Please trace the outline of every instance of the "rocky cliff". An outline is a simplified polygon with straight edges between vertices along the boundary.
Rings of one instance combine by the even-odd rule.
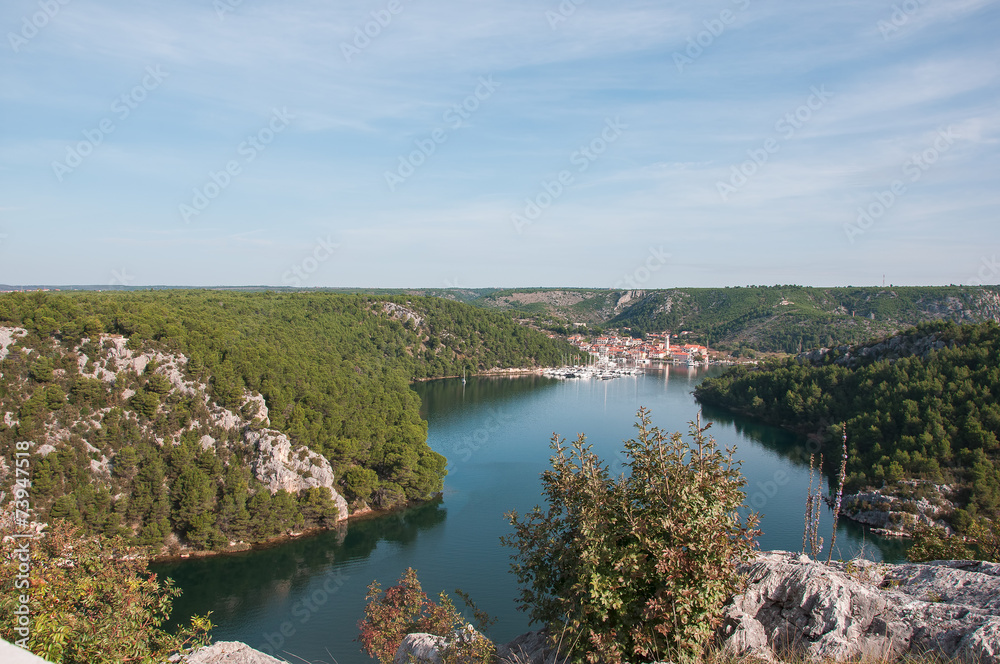
[[[67,448],[81,448],[89,458],[90,481],[97,487],[114,486],[113,478],[120,475],[118,451],[105,443],[105,429],[132,429],[134,439],[149,439],[163,450],[179,444],[185,436],[199,441],[201,448],[226,464],[244,464],[273,496],[283,489],[296,496],[311,488],[328,488],[341,521],[348,517],[348,503],[340,494],[338,480],[328,459],[304,446],[293,444],[287,435],[270,428],[269,411],[261,394],[244,392],[236,408],[224,408],[211,398],[206,376],[190,369],[190,359],[181,353],[132,348],[124,336],[108,335],[82,339],[70,349],[56,344],[40,349],[17,346],[28,333],[22,328],[0,327],[0,356],[16,363],[0,376],[7,390],[0,393],[0,428],[16,428],[28,412],[38,425],[30,430],[35,452],[43,458]],[[33,410],[15,398],[20,393],[29,393],[28,382],[20,376],[25,366],[43,372],[48,365],[44,386],[34,391],[55,398]],[[0,462],[0,484],[5,490],[14,479],[10,468]]]
[[[755,562],[745,567],[746,589],[727,605],[718,635],[718,647],[734,657],[773,662],[804,657],[811,661],[895,661],[909,655],[933,654],[937,656],[981,664],[1000,663],[1000,564],[972,561],[941,561],[925,564],[886,565],[863,560],[826,564],[786,551],[761,552]],[[510,664],[556,664],[557,653],[543,631],[529,632],[496,649],[501,661]],[[448,639],[421,634],[407,636],[396,654],[396,663],[414,660],[439,664],[441,651],[450,644]]]

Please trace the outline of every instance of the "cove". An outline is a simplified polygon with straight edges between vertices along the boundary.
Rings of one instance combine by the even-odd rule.
[[[422,399],[422,415],[429,421],[429,445],[450,460],[442,496],[434,501],[375,518],[353,520],[342,528],[255,551],[155,565],[152,570],[173,579],[184,593],[174,604],[175,621],[212,610],[213,640],[237,640],[294,662],[357,664],[372,662],[358,647],[356,623],[362,618],[367,586],[376,579],[385,587],[394,583],[406,567],[414,567],[428,596],[461,588],[498,621],[489,636],[501,643],[529,629],[526,615],[516,610],[517,585],[509,570],[509,550],[499,545],[499,537],[511,530],[503,514],[511,509],[524,513],[540,501],[540,473],[547,468],[552,433],[571,440],[581,432],[611,467],[621,470],[621,441],[633,437],[636,410],[649,408],[654,426],[685,433],[701,409],[691,394],[698,381],[721,370],[669,366],[614,380],[557,380],[534,375],[508,378],[478,377],[429,381],[412,386]],[[736,446],[746,480],[747,502],[761,514],[761,549],[801,550],[809,458],[803,439],[786,431],[706,407],[701,420],[714,423],[709,431],[724,447]],[[864,548],[867,558],[900,561],[905,547],[899,542],[872,537],[857,524],[841,519],[834,558],[851,558]],[[829,543],[831,519],[829,511],[823,511],[820,533]]]

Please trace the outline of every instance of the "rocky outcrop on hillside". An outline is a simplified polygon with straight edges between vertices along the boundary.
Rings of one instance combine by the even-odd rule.
[[[918,528],[927,526],[941,528],[950,533],[951,529],[945,519],[955,511],[956,505],[945,497],[954,494],[950,485],[934,485],[926,482],[912,481],[904,481],[899,488],[911,489],[920,484],[931,488],[932,497],[909,498],[898,495],[884,489],[873,489],[843,496],[841,515],[852,520],[873,527],[878,534],[901,536],[909,536]]]
[[[9,346],[21,337],[27,335],[27,330],[22,328],[0,327],[0,360],[2,360],[7,356]]]
[[[179,444],[183,435],[196,434],[203,450],[213,450],[228,462],[246,463],[255,477],[265,485],[272,495],[283,489],[294,495],[315,487],[327,488],[337,506],[340,520],[348,518],[348,504],[338,491],[333,469],[326,458],[304,446],[295,446],[285,434],[270,428],[269,411],[261,394],[244,392],[241,404],[232,411],[212,401],[210,388],[196,372],[189,371],[189,358],[182,354],[148,348],[133,348],[126,337],[119,335],[102,335],[82,339],[71,349],[57,346],[56,350],[73,360],[81,378],[102,382],[107,402],[81,412],[77,417],[59,416],[67,411],[61,405],[46,415],[42,435],[35,439],[39,456],[43,457],[68,445],[82,445],[90,457],[89,468],[92,481],[98,485],[109,485],[116,460],[113,451],[99,449],[89,442],[99,440],[105,417],[114,410],[119,425],[127,423],[162,447]],[[35,352],[16,343],[28,333],[21,328],[0,327],[0,359],[14,352],[30,356]],[[169,414],[169,399],[185,398],[190,418],[178,426],[167,428],[156,420]],[[133,398],[155,379],[157,396],[144,418],[130,405]],[[0,408],[0,420],[5,428],[17,425],[17,409]],[[11,473],[0,464],[0,485],[6,485]],[[53,369],[54,385],[65,376],[65,369]],[[71,389],[65,385],[60,393],[64,400]]]
[[[835,357],[834,364],[853,368],[871,361],[884,359],[893,360],[903,357],[917,356],[926,359],[932,351],[945,348],[948,344],[939,338],[939,332],[921,335],[911,334],[896,335],[876,343],[860,346],[842,345],[835,348],[820,348],[796,356],[800,363],[822,364],[828,354],[834,353]]]
[[[285,434],[272,430],[248,430],[244,434],[244,441],[254,450],[256,455],[251,462],[251,470],[257,479],[266,485],[272,494],[282,489],[293,494],[316,487],[324,487],[329,489],[338,509],[340,520],[347,519],[348,507],[346,500],[337,492],[334,473],[329,461],[321,455],[301,446],[293,450],[291,442]]]

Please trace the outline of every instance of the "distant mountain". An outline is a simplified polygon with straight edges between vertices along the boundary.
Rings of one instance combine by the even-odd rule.
[[[615,290],[584,288],[438,288],[384,289],[356,288],[291,289],[260,286],[230,287],[207,287],[199,290],[273,291],[314,293],[329,292],[348,294],[439,298],[506,312],[545,330],[567,334],[580,327],[629,329],[633,334],[669,331],[721,350],[751,349],[768,352],[799,352],[816,348],[864,342],[868,339],[887,336],[921,323],[942,320],[965,324],[1000,319],[1000,286],[868,287],[837,287],[823,288],[789,285],[712,288],[683,288],[648,290]],[[168,290],[173,287],[91,286],[58,286],[12,287],[0,285],[0,290],[15,288],[42,288],[69,290]]]
[[[489,290],[471,298],[472,291],[461,291],[463,300],[476,305],[521,313],[551,327],[573,328],[574,324],[630,329],[633,334],[667,331],[688,336],[719,349],[747,347],[763,351],[797,352],[823,346],[828,347],[886,336],[921,323],[942,320],[965,324],[1000,319],[1000,287],[847,287],[821,288],[788,285],[721,288],[688,288],[652,290],[544,289]],[[459,291],[445,291],[441,296],[457,296]]]

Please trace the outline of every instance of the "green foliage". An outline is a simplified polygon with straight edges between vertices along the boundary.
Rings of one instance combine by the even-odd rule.
[[[128,336],[128,349],[187,355],[184,379],[207,383],[211,400],[236,412],[256,415],[256,404],[246,400],[247,391],[264,396],[271,427],[329,459],[346,499],[385,509],[440,492],[447,460],[426,446],[427,426],[419,414],[419,399],[408,383],[415,378],[472,373],[493,368],[553,364],[568,348],[502,314],[436,298],[322,293],[292,294],[173,290],[111,293],[13,293],[0,295],[0,325],[23,325],[30,331],[0,364],[0,412],[16,413],[17,426],[0,425],[0,453],[9,452],[16,441],[54,444],[59,451],[31,461],[40,489],[35,495],[39,519],[48,519],[51,511],[80,525],[86,534],[123,533],[137,543],[161,547],[173,531],[194,547],[212,548],[229,541],[260,541],[292,530],[335,522],[333,502],[317,494],[272,496],[245,472],[252,452],[241,448],[240,433],[215,428],[202,397],[173,390],[165,368],[150,361],[140,376],[127,366],[110,382],[95,376],[117,371],[113,341],[96,335],[107,333]],[[88,468],[103,458],[111,460],[110,481],[93,475]],[[219,442],[220,451],[199,449],[198,442],[206,434]],[[71,432],[68,443],[47,439],[53,428]]]
[[[304,521],[305,527],[310,528],[322,527],[326,528],[334,526],[338,520],[338,508],[332,497],[328,487],[313,487],[302,493],[299,506]]]
[[[974,287],[813,288],[792,285],[724,288],[674,289],[650,292],[609,321],[608,326],[630,327],[634,333],[688,330],[697,341],[732,347],[747,344],[758,350],[794,353],[822,346],[861,343],[867,339],[941,317],[941,302],[953,309],[956,301],[981,320],[990,316],[979,300],[990,290]],[[953,315],[955,322],[966,320],[966,312],[957,309]]]
[[[944,529],[925,527],[917,530],[913,536],[913,544],[907,552],[907,558],[912,562],[924,562],[934,560],[979,560],[1000,563],[1000,518],[995,517],[991,519],[982,517],[969,524],[964,535],[946,533]]]
[[[54,522],[44,538],[29,542],[31,572],[26,580],[18,578],[18,556],[14,549],[26,540],[3,539],[0,545],[0,636],[11,642],[18,641],[16,607],[20,605],[20,595],[28,595],[33,614],[28,649],[54,664],[119,664],[123,662],[158,664],[173,654],[185,652],[208,642],[208,633],[212,626],[207,617],[193,617],[190,624],[171,634],[162,628],[170,613],[172,601],[181,593],[169,580],[162,582],[147,572],[145,562],[119,540],[100,540],[80,537],[77,531],[64,522]],[[5,526],[3,536],[13,531]]]
[[[440,593],[438,603],[432,602],[422,590],[415,570],[407,568],[396,584],[383,592],[379,583],[375,580],[368,588],[365,618],[357,623],[360,633],[358,638],[365,653],[379,660],[380,664],[391,664],[402,639],[409,633],[426,633],[454,639],[453,645],[443,656],[444,664],[488,664],[496,659],[494,645],[486,638],[471,632],[455,634],[466,623],[445,592]]]
[[[30,378],[37,382],[48,382],[53,380],[53,361],[49,358],[41,357],[32,363],[29,373]]]
[[[914,531],[913,542],[906,555],[908,560],[912,562],[924,562],[936,560],[968,560],[974,558],[974,553],[964,538],[948,534],[941,528],[925,528]]]
[[[831,443],[836,439],[828,427],[844,420],[850,444],[849,489],[912,478],[961,484],[964,493],[959,498],[971,515],[996,512],[1000,503],[1000,408],[995,396],[1000,393],[1000,325],[989,322],[972,325],[927,324],[906,332],[878,350],[873,345],[852,349],[850,365],[835,352],[817,363],[789,360],[754,368],[737,367],[716,378],[706,379],[694,392],[701,402],[721,406],[805,433],[822,432]],[[928,349],[917,356],[898,349],[917,346]]]
[[[521,585],[520,607],[569,644],[574,659],[615,664],[631,661],[689,660],[699,658],[717,626],[723,605],[739,587],[738,563],[749,560],[755,546],[757,516],[740,517],[745,482],[731,456],[723,454],[698,425],[691,423],[690,444],[679,434],[670,435],[651,425],[647,410],[638,412],[638,437],[625,443],[628,473],[616,479],[581,436],[570,446],[554,435],[552,469],[542,474],[546,511],[538,507],[523,517],[514,512],[507,515],[516,530],[503,543],[516,549],[512,568]]]

